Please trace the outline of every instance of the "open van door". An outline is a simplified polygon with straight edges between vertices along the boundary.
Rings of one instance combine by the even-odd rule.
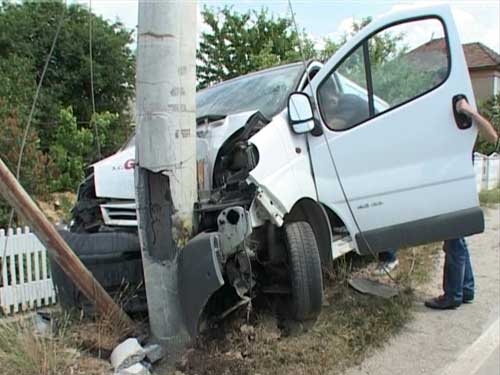
[[[342,219],[355,239],[358,251],[364,253],[389,249],[470,235],[484,231],[483,215],[479,205],[472,162],[472,152],[477,133],[470,120],[455,112],[454,103],[464,96],[474,106],[474,98],[464,54],[449,6],[437,6],[390,14],[372,22],[349,41],[326,63],[311,83],[324,135],[317,136],[309,135],[311,156],[320,200]],[[346,203],[342,189],[348,198],[350,208]],[[355,221],[363,233],[361,236]]]

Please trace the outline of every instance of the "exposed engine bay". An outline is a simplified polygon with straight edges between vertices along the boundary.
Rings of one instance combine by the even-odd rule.
[[[219,150],[213,168],[213,181],[210,191],[199,191],[200,199],[195,205],[195,211],[198,221],[196,232],[216,230],[218,225],[217,218],[225,208],[233,206],[241,206],[248,209],[255,195],[255,187],[248,184],[246,180],[251,170],[257,165],[259,158],[257,148],[248,142],[250,138],[267,125],[269,121],[259,112],[255,112],[248,120],[246,124],[228,139]]]

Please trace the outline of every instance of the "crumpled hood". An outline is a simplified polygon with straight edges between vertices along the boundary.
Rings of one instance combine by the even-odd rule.
[[[105,198],[131,200],[135,199],[134,177],[135,155],[135,146],[121,150],[110,156],[93,164],[95,184],[96,196],[100,198]],[[246,124],[248,120],[256,111],[250,111],[241,113],[229,115],[224,119],[197,126],[197,160],[203,160],[205,168],[206,186],[210,187],[212,182],[213,168],[219,149],[227,139]]]

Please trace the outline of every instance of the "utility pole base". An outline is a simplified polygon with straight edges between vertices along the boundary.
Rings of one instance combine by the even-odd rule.
[[[160,262],[156,261],[143,252],[143,263],[147,295],[148,300],[152,299],[156,299],[155,303],[149,305],[149,322],[154,341],[164,347],[167,359],[176,359],[183,352],[190,340],[190,338],[185,328],[179,300],[177,284],[177,261],[166,261]]]

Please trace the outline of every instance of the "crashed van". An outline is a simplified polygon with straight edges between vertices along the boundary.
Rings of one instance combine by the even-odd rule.
[[[181,300],[189,331],[195,335],[203,312],[223,306],[222,314],[246,303],[258,293],[266,293],[282,300],[291,318],[299,320],[316,319],[322,307],[322,268],[330,268],[332,260],[351,250],[367,255],[390,249],[416,245],[474,234],[484,231],[483,215],[479,205],[471,156],[477,132],[468,118],[456,112],[455,102],[464,96],[473,104],[474,98],[462,48],[450,10],[446,5],[388,14],[371,22],[323,64],[318,62],[296,63],[251,74],[218,84],[197,93],[197,140],[199,201],[195,203],[196,235],[181,252],[180,278]],[[91,173],[80,187],[73,228],[77,232],[137,230],[134,196],[134,140],[116,154],[93,165]],[[380,59],[379,41],[388,35],[399,36],[400,51]],[[220,290],[233,290],[235,299],[221,298]],[[434,48],[427,42],[440,38],[440,48]]]

